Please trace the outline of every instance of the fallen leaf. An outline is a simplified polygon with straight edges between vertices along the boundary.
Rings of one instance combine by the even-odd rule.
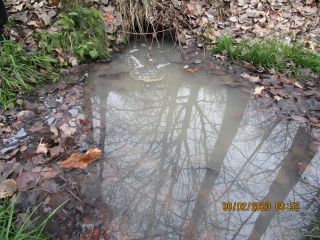
[[[16,184],[19,191],[22,192],[28,191],[30,189],[36,186],[40,179],[40,175],[41,174],[30,171],[25,172],[21,173],[20,173],[16,180]]]
[[[56,127],[52,126],[50,126],[50,132],[53,134],[54,138],[57,138],[59,134],[58,129]]]
[[[84,154],[77,153],[73,153],[70,157],[63,161],[62,161],[59,163],[60,167],[65,168],[77,168],[84,169],[91,163],[99,159],[102,155],[102,153],[100,149],[94,148],[96,149],[90,149]]]
[[[58,157],[60,154],[64,152],[64,149],[60,146],[56,146],[54,147],[49,149],[50,155],[52,158]]]
[[[186,66],[188,67],[184,67],[184,69],[186,72],[193,73],[198,72],[199,69],[195,67],[190,67]]]
[[[264,86],[259,86],[261,87],[256,87],[253,93],[255,95],[260,95],[265,88]]]
[[[6,179],[0,183],[0,199],[6,198],[7,197],[11,197],[16,191],[17,190],[16,181],[12,179]]]
[[[217,58],[215,59],[220,59],[221,61],[226,62],[227,59],[226,56],[218,54],[215,54],[217,55],[213,55]]]
[[[276,95],[275,94],[274,98],[276,101],[280,101],[282,98],[280,96]]]
[[[78,65],[78,61],[76,57],[70,57],[69,60],[69,64],[70,62],[71,66],[77,66]]]
[[[193,15],[195,9],[195,5],[191,4],[188,4],[187,6],[186,13],[189,15]]]
[[[41,176],[45,178],[45,179],[49,179],[54,178],[60,173],[59,171],[53,168],[49,168],[47,167],[43,169],[41,173]]]
[[[254,83],[258,83],[260,81],[260,77],[258,76],[252,76],[247,73],[242,73],[241,76],[242,77],[249,80],[250,82]]]
[[[303,89],[303,87],[301,83],[297,82],[296,81],[294,85],[299,88],[302,89]]]
[[[292,115],[290,118],[293,120],[297,121],[301,123],[307,123],[308,122],[307,118],[297,115]]]
[[[105,15],[104,18],[105,22],[110,23],[113,21],[114,17],[113,15]]]
[[[64,124],[59,127],[59,128],[63,133],[63,134],[67,136],[71,136],[76,132],[76,128],[72,127],[71,127],[66,123],[64,123]]]
[[[42,143],[40,142],[37,147],[36,152],[36,154],[39,154],[44,153],[46,155],[48,151],[48,145],[44,143]]]
[[[17,120],[24,120],[32,117],[36,114],[32,111],[30,110],[22,110],[24,111],[19,111],[21,112],[17,113],[16,117],[17,115]]]
[[[54,50],[59,54],[61,54],[63,50],[61,49],[63,48],[55,48]]]
[[[58,58],[59,62],[64,63],[65,61],[65,60],[62,56],[58,56]]]
[[[54,179],[47,179],[49,180],[42,181],[40,185],[41,189],[42,189],[47,192],[52,193],[56,193],[61,192],[62,187],[63,187],[62,185],[57,183]]]

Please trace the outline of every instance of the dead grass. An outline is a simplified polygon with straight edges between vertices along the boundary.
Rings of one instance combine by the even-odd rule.
[[[122,17],[123,21],[123,30],[126,31],[133,32],[137,32],[137,30],[141,33],[145,32],[146,26],[151,25],[153,25],[153,20],[154,18],[153,13],[153,9],[155,5],[156,0],[143,0],[139,1],[135,0],[118,0],[120,1],[116,1],[116,3],[118,7]]]

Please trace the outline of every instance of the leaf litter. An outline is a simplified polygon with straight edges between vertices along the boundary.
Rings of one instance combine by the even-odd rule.
[[[45,209],[50,208],[45,202],[41,203],[40,199],[48,199],[51,206],[59,206],[55,195],[63,194],[64,200],[71,199],[67,216],[64,211],[59,211],[55,217],[64,224],[54,229],[53,233],[62,238],[65,233],[61,226],[68,226],[70,232],[76,231],[86,233],[82,228],[82,217],[76,221],[70,217],[79,214],[77,207],[82,207],[86,205],[85,200],[91,197],[98,198],[93,193],[79,192],[79,189],[83,189],[87,182],[80,182],[75,179],[80,172],[70,171],[63,171],[65,164],[60,165],[61,160],[71,158],[77,161],[80,170],[86,167],[101,158],[102,153],[89,141],[91,134],[91,121],[86,112],[84,106],[87,88],[82,80],[87,73],[79,69],[73,75],[58,83],[45,86],[31,102],[25,100],[22,112],[18,109],[7,111],[0,117],[0,138],[6,141],[0,141],[0,198],[9,197],[18,192],[18,205],[23,209],[34,208],[39,204]],[[97,221],[95,228],[104,233],[101,222]],[[106,206],[96,207],[94,212],[103,212]],[[86,210],[79,215],[84,217],[89,214]],[[81,154],[76,152],[82,152],[89,149],[87,154]],[[54,120],[48,124],[49,118]],[[47,107],[50,103],[52,107]],[[21,117],[27,115],[31,117]]]

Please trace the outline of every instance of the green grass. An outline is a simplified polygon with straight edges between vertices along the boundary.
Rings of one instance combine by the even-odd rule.
[[[320,217],[316,214],[315,218],[313,218],[310,225],[307,229],[307,233],[305,234],[303,239],[307,240],[311,240],[320,239]]]
[[[58,30],[52,31],[46,31],[40,34],[40,41],[39,45],[45,53],[51,53],[55,49],[62,49],[62,51],[70,56],[76,57],[80,63],[85,61],[87,59],[100,60],[107,60],[111,57],[108,49],[110,37],[106,33],[104,27],[104,21],[101,14],[97,9],[92,8],[88,9],[75,5],[64,12],[58,21],[54,25],[58,27]]]
[[[320,74],[320,55],[317,54],[305,48],[302,44],[296,43],[289,45],[282,41],[276,39],[251,41],[243,40],[237,43],[229,36],[224,36],[218,39],[217,43],[213,46],[212,51],[213,54],[224,54],[232,60],[246,61],[252,64],[269,70],[273,69],[278,72],[301,78],[304,77],[302,69],[310,69],[313,73]]]
[[[57,211],[63,204],[51,213],[46,219],[39,223],[37,217],[36,219],[35,214],[39,207],[36,207],[34,211],[28,214],[22,223],[18,224],[17,218],[16,217],[18,212],[17,211],[14,198],[11,201],[7,199],[5,200],[1,200],[0,205],[0,239],[3,240],[46,240],[51,238],[44,235],[43,231],[48,222]]]
[[[4,40],[1,44],[0,51],[0,106],[6,108],[11,107],[20,102],[16,100],[17,94],[23,94],[48,81],[53,81],[58,80],[59,76],[55,72],[53,66],[57,61],[45,54],[39,53],[28,53],[18,44],[8,40]]]

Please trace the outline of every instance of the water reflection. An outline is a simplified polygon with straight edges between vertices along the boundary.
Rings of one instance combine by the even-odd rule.
[[[101,187],[105,200],[112,208],[115,216],[112,222],[112,231],[118,239],[296,239],[302,227],[310,224],[310,218],[319,201],[315,197],[319,190],[318,168],[320,162],[319,155],[310,149],[311,140],[305,130],[294,124],[279,120],[274,113],[257,109],[254,102],[249,102],[249,96],[238,89],[223,87],[218,83],[224,79],[218,77],[214,79],[202,72],[197,75],[192,75],[184,72],[179,64],[171,63],[165,66],[166,79],[157,83],[147,84],[137,81],[137,70],[133,76],[129,73],[135,66],[130,64],[129,52],[112,62],[113,65],[101,66],[93,72],[95,94],[92,98],[96,141],[104,150],[106,159],[101,170]],[[236,202],[271,201],[299,202],[302,210],[298,212],[286,211],[282,212],[222,211],[221,204],[226,201]],[[164,62],[172,55],[173,49],[159,51],[155,58],[158,62],[151,62],[144,58],[143,48],[134,54],[144,67],[142,74]]]

